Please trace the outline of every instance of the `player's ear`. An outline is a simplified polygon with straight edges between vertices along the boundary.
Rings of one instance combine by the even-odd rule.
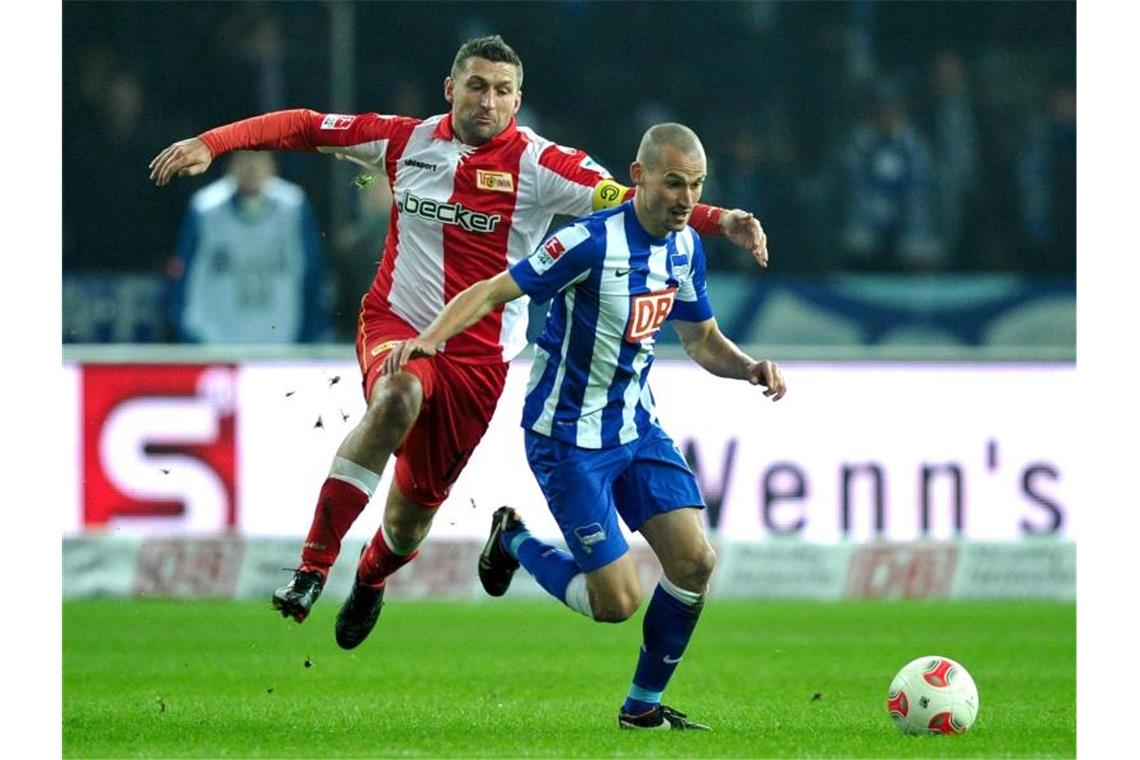
[[[448,76],[444,78],[443,87],[445,100],[450,103],[454,103],[454,82],[452,77]]]
[[[634,161],[630,167],[630,176],[634,185],[641,185],[643,178],[643,167],[640,162]]]
[[[514,105],[512,115],[516,115],[521,107],[522,93],[521,89],[516,91],[514,102]]]

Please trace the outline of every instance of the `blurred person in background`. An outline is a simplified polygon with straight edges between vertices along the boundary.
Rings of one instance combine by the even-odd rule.
[[[867,104],[867,115],[852,131],[845,151],[844,162],[847,179],[848,208],[844,240],[848,267],[863,271],[885,271],[899,268],[913,271],[936,270],[945,265],[945,251],[937,234],[933,190],[933,169],[927,141],[910,121],[900,84],[885,79],[874,87]]]
[[[96,46],[80,53],[76,81],[64,81],[72,107],[63,125],[63,150],[66,179],[63,188],[63,267],[69,271],[106,271],[118,273],[151,273],[160,277],[162,251],[169,250],[170,230],[176,229],[186,198],[180,194],[162,197],[129,178],[121,167],[138,163],[151,154],[164,127],[161,110],[152,113],[139,71],[122,62],[110,47]]]
[[[273,606],[283,615],[302,623],[318,598],[347,531],[371,499],[391,454],[397,457],[381,525],[360,558],[352,590],[336,619],[336,639],[341,648],[352,649],[363,641],[380,614],[386,578],[416,557],[435,515],[487,427],[504,386],[508,361],[526,347],[526,299],[503,306],[447,345],[446,351],[381,379],[381,364],[394,345],[425,328],[454,294],[532,253],[556,214],[575,216],[618,205],[634,191],[619,184],[583,151],[554,144],[515,122],[522,98],[523,66],[516,52],[497,35],[470,39],[458,49],[442,91],[452,110],[424,120],[401,116],[325,114],[304,109],[276,112],[228,124],[170,145],[152,160],[150,179],[162,188],[176,177],[204,173],[216,156],[236,149],[337,152],[387,175],[396,202],[385,251],[373,285],[363,300],[356,346],[367,404],[363,418],[342,441],[320,493],[294,578],[272,595]],[[696,205],[691,225],[707,234],[724,234],[752,252],[762,267],[767,263],[766,239],[758,222],[748,212]]]
[[[813,268],[812,258],[802,228],[802,215],[797,208],[798,182],[803,173],[788,111],[782,104],[774,104],[734,125],[726,142],[727,149],[713,164],[719,180],[715,186],[728,203],[736,207],[752,209],[766,221],[766,230],[778,229],[781,243],[797,253],[796,260],[785,265],[804,272]],[[740,250],[717,252],[722,257],[721,268],[725,268],[723,258],[732,261],[737,269],[744,270],[750,263]]]
[[[670,318],[689,356],[711,374],[765,387],[764,395],[778,401],[787,392],[781,371],[774,362],[753,360],[720,332],[707,297],[705,255],[699,235],[686,224],[707,179],[706,154],[697,135],[681,123],[653,125],[644,135],[629,173],[638,190],[633,200],[589,216],[560,229],[529,257],[459,293],[420,335],[399,343],[384,362],[384,375],[399,373],[411,362],[420,361],[503,304],[528,295],[538,301],[555,299],[536,347],[523,415],[527,460],[565,539],[568,552],[534,538],[511,507],[497,509],[477,570],[487,594],[502,597],[521,563],[556,600],[593,621],[617,623],[632,617],[642,600],[639,572],[617,519],[645,537],[664,569],[643,620],[643,640],[630,689],[617,718],[622,729],[708,729],[662,703],[662,696],[697,626],[716,559],[704,529],[701,512],[705,504],[694,475],[674,441],[660,426],[648,382],[658,330]]]
[[[1037,274],[1076,276],[1076,94],[1072,84],[1065,82],[1051,88],[1046,97],[1044,107],[1031,123],[1028,137],[1019,156],[1018,169],[1023,227],[1028,243],[1023,268]]]
[[[392,194],[386,178],[382,174],[361,174],[357,179],[358,192],[353,194],[354,210],[351,220],[336,233],[332,249],[332,261],[335,271],[337,305],[335,323],[337,340],[352,341],[355,337],[360,306],[360,294],[375,277],[378,264],[377,251],[381,250],[391,217]]]
[[[964,61],[956,51],[947,49],[940,52],[933,62],[933,77],[932,130],[938,193],[939,225],[948,263],[962,263],[965,259],[963,227],[968,217],[974,217],[980,182],[980,140]]]
[[[221,344],[310,343],[324,338],[327,318],[322,301],[323,263],[321,245],[310,206],[302,187],[276,176],[273,154],[243,151],[232,154],[226,175],[193,194],[176,253],[168,268],[172,281],[172,316],[178,337],[185,342]]]

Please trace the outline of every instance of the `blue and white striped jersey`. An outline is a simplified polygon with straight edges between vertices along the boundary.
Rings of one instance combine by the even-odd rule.
[[[705,257],[699,237],[691,227],[659,239],[648,235],[637,219],[631,200],[619,206],[587,216],[558,231],[530,256],[511,267],[510,273],[523,291],[540,304],[555,297],[536,345],[522,422],[524,428],[583,448],[598,449],[622,445],[635,439],[656,423],[654,400],[646,380],[654,357],[655,336],[667,318],[698,322],[713,316],[706,292]]]

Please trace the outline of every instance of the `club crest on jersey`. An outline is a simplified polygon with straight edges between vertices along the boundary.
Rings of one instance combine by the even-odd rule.
[[[321,123],[321,130],[347,130],[354,121],[356,117],[351,115],[331,114],[326,114]]]
[[[625,339],[630,342],[640,342],[654,335],[659,329],[670,313],[674,300],[676,288],[671,288],[660,292],[640,294],[632,297]]]
[[[673,278],[679,280],[683,279],[689,274],[690,268],[690,258],[688,254],[680,253],[676,253],[671,256],[670,266],[671,264],[671,273]]]
[[[513,175],[509,172],[492,171],[479,169],[476,173],[476,184],[479,189],[510,193],[514,193],[514,180]]]

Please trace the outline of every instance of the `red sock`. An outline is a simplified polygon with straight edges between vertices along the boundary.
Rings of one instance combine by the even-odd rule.
[[[377,588],[383,585],[386,578],[400,568],[414,559],[420,553],[417,549],[406,555],[397,554],[391,550],[385,539],[382,526],[376,533],[361,558],[356,575],[362,584]]]
[[[368,504],[370,497],[365,491],[345,481],[330,477],[324,483],[321,489],[314,518],[302,551],[300,569],[319,572],[327,578],[328,571],[339,555],[342,540],[351,525]]]

